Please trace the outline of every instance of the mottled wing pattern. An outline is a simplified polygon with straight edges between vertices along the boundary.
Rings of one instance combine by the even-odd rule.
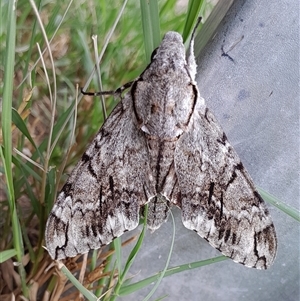
[[[229,143],[223,131],[200,97],[195,81],[196,65],[193,53],[193,36],[190,45],[190,54],[187,61],[181,35],[170,31],[165,36],[161,44],[152,57],[152,62],[139,78],[133,82],[131,89],[116,107],[85,152],[61,191],[48,219],[46,229],[46,245],[51,257],[57,259],[75,256],[109,243],[126,231],[134,229],[138,225],[140,207],[149,202],[148,227],[152,230],[158,229],[167,218],[169,209],[173,203],[182,209],[182,219],[185,227],[195,231],[215,248],[235,261],[250,267],[265,269],[273,263],[277,248],[275,229],[265,204],[236,153]]]
[[[148,199],[154,195],[151,180],[151,172],[149,166],[149,155],[145,144],[145,138],[141,131],[137,130],[131,106],[131,97],[128,93],[123,100],[118,104],[85,152],[80,161],[74,169],[60,193],[47,221],[46,232],[46,246],[50,255],[54,259],[61,259],[67,257],[71,257],[87,252],[91,249],[96,249],[111,242],[116,237],[120,236],[126,231],[134,229],[139,224],[139,207],[146,203]]]
[[[275,230],[270,216],[264,202],[258,193],[249,175],[243,166],[238,156],[228,141],[225,134],[212,114],[205,105],[204,99],[200,98],[187,132],[180,137],[175,152],[175,166],[182,198],[181,200],[182,218],[185,227],[195,231],[215,248],[234,260],[247,266],[262,269],[269,267],[274,262],[277,246]]]

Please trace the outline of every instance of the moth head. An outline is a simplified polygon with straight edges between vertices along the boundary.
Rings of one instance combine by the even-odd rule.
[[[179,62],[183,60],[184,62],[185,60],[185,49],[182,37],[179,33],[171,31],[166,33],[159,47],[157,48],[152,52],[151,59],[152,62],[157,60],[159,62],[158,63],[166,61],[175,61]]]

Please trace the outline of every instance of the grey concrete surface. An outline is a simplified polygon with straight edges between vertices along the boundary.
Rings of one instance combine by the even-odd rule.
[[[198,85],[202,96],[206,99],[208,106],[215,114],[256,184],[278,198],[283,202],[299,209],[299,4],[297,0],[288,1],[280,0],[276,2],[253,0],[251,1],[235,1],[225,18],[221,23],[213,40],[202,52],[198,60]],[[263,271],[248,268],[228,260],[201,268],[174,275],[164,279],[151,300],[167,295],[166,300],[183,300],[230,301],[234,300],[279,301],[300,301],[299,286],[299,223],[274,207],[269,206],[278,235],[278,253],[275,263],[269,270]],[[163,269],[168,255],[173,227],[170,217],[168,222],[153,234],[147,233],[142,249],[130,271],[134,282],[145,278]],[[175,244],[170,265],[173,266],[213,257],[220,254],[196,234],[184,228],[181,222],[180,211],[174,208],[176,232]],[[142,300],[153,287],[151,286],[120,300]],[[222,49],[226,53],[231,57],[222,55]],[[125,253],[130,251],[130,247],[125,247]]]

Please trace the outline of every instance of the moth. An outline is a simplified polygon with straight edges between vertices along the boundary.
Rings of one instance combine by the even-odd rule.
[[[200,96],[195,80],[196,72],[196,64],[193,51],[194,39],[190,41],[190,49],[187,59],[181,35],[176,32],[167,32],[159,47],[153,52],[151,63],[139,77],[131,83],[129,90],[114,109],[82,156],[61,191],[47,221],[45,238],[47,250],[53,259],[61,259],[75,256],[110,243],[113,239],[138,226],[141,209],[148,203],[147,227],[152,231],[158,229],[166,220],[173,204],[181,209],[182,221],[185,227],[194,231],[207,241],[215,248],[236,262],[259,269],[267,269],[273,262],[276,254],[277,244],[275,229],[266,205],[256,189],[253,182],[234,149],[230,144],[223,130]]]

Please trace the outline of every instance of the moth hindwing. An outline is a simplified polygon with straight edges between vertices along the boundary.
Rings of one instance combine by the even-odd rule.
[[[250,267],[265,269],[273,263],[277,247],[275,229],[265,204],[255,188],[254,184],[220,126],[201,98],[195,80],[196,66],[193,51],[193,40],[191,44],[190,56],[187,60],[181,35],[175,32],[168,32],[153,55],[151,63],[147,68],[132,84],[129,91],[115,108],[85,152],[64,185],[48,218],[46,229],[46,245],[50,255],[54,260],[77,255],[110,243],[113,239],[138,226],[140,208],[149,203],[147,220],[150,230],[158,229],[167,219],[171,205],[177,205],[182,211],[182,220],[185,227],[195,231],[215,248],[235,261]]]

